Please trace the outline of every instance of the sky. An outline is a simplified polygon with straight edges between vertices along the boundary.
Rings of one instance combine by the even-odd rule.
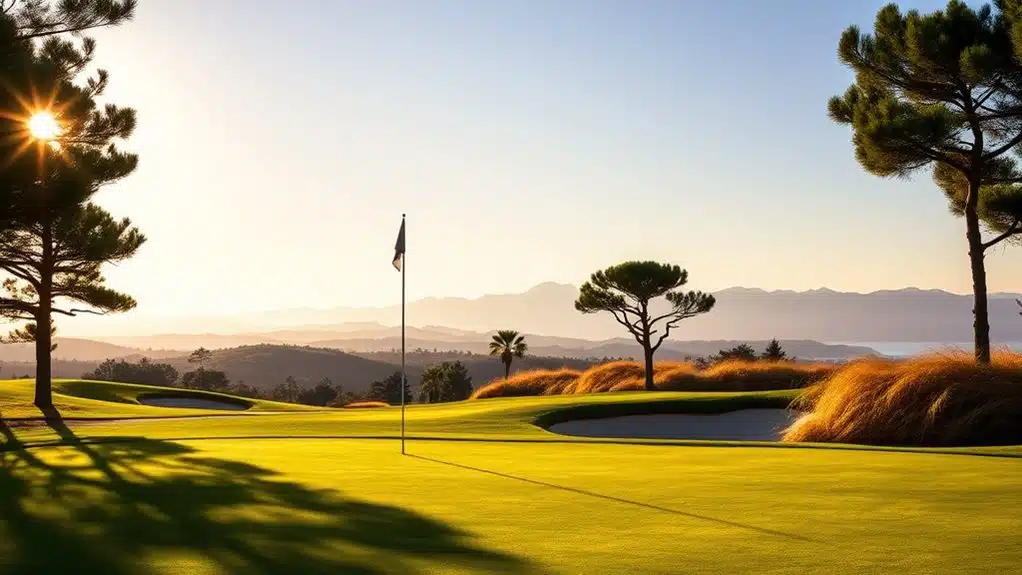
[[[548,0],[216,0],[141,0],[134,22],[97,33],[96,64],[111,73],[106,101],[138,109],[139,128],[123,146],[141,154],[138,172],[96,196],[114,215],[130,217],[150,239],[133,260],[108,270],[109,284],[136,297],[139,314],[231,314],[295,307],[385,306],[400,303],[402,278],[390,264],[402,213],[407,213],[407,299],[521,292],[543,281],[580,284],[595,270],[632,258],[673,262],[689,270],[690,288],[711,291],[733,286],[804,290],[822,287],[861,292],[910,286],[971,292],[964,222],[951,216],[927,172],[907,182],[866,175],[853,158],[850,129],[828,120],[826,99],[845,90],[853,77],[835,56],[839,34],[851,24],[869,29],[882,1]],[[989,285],[994,291],[1022,291],[1022,248],[1005,248],[988,255]],[[913,1],[900,6],[932,10],[944,3]]]

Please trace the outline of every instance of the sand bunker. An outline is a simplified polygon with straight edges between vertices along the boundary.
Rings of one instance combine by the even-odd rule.
[[[784,409],[747,409],[717,414],[648,414],[577,420],[555,424],[547,430],[557,434],[589,437],[679,439],[750,441],[779,441],[783,430],[802,414],[796,411]]]
[[[201,409],[220,410],[241,411],[249,409],[249,406],[237,402],[223,401],[205,398],[179,397],[169,397],[161,396],[153,397],[139,396],[138,402],[143,405],[163,407]]]

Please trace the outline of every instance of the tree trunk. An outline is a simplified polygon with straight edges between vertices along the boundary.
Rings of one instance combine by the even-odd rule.
[[[52,339],[49,327],[49,306],[40,306],[48,309],[41,309],[36,321],[37,326],[36,345],[36,380],[34,404],[41,410],[53,409],[52,392],[51,348]]]
[[[653,391],[656,389],[654,383],[653,358],[653,353],[650,342],[646,341],[643,346],[644,350],[645,370],[645,389],[648,391]]]
[[[511,361],[507,359],[504,363],[505,369],[505,379],[509,379],[510,370],[511,366]]]
[[[52,371],[51,367],[52,337],[51,329],[52,321],[52,281],[53,257],[52,222],[46,217],[41,223],[42,227],[41,239],[42,243],[42,256],[40,270],[41,282],[38,290],[39,306],[38,312],[35,317],[36,323],[36,380],[34,404],[41,410],[53,410],[52,393]]]
[[[967,201],[965,214],[974,297],[974,349],[976,361],[985,364],[990,364],[990,347],[987,288],[984,257],[985,257],[979,220],[975,206],[969,206]],[[970,184],[970,195],[974,198],[978,197],[978,184]]]

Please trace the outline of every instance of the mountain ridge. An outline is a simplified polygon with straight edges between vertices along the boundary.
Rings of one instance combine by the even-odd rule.
[[[737,286],[713,292],[718,303],[710,313],[683,321],[672,335],[675,341],[691,339],[733,340],[790,339],[844,342],[907,342],[916,341],[955,342],[972,340],[972,297],[943,290],[912,287],[861,292],[839,292],[826,287],[807,290],[769,290]],[[545,282],[518,294],[490,294],[474,298],[432,297],[407,302],[406,316],[413,329],[447,333],[428,336],[432,339],[458,339],[501,329],[514,329],[527,333],[599,341],[626,335],[608,314],[578,314],[573,305],[578,289],[570,284]],[[401,305],[378,307],[338,307],[316,310],[306,307],[268,311],[242,316],[164,318],[158,321],[139,316],[65,321],[58,326],[61,334],[108,340],[113,337],[204,333],[226,337],[278,331],[371,331],[400,325]],[[1010,292],[997,292],[990,295],[991,337],[996,341],[1022,341],[1022,326],[1015,301],[1022,295]],[[665,311],[666,302],[658,301],[653,307],[656,312]]]

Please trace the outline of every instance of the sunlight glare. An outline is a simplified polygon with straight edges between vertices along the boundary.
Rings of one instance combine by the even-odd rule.
[[[33,114],[28,121],[28,128],[33,137],[39,140],[48,141],[53,140],[59,135],[60,131],[59,125],[53,115],[49,112],[44,111]]]

